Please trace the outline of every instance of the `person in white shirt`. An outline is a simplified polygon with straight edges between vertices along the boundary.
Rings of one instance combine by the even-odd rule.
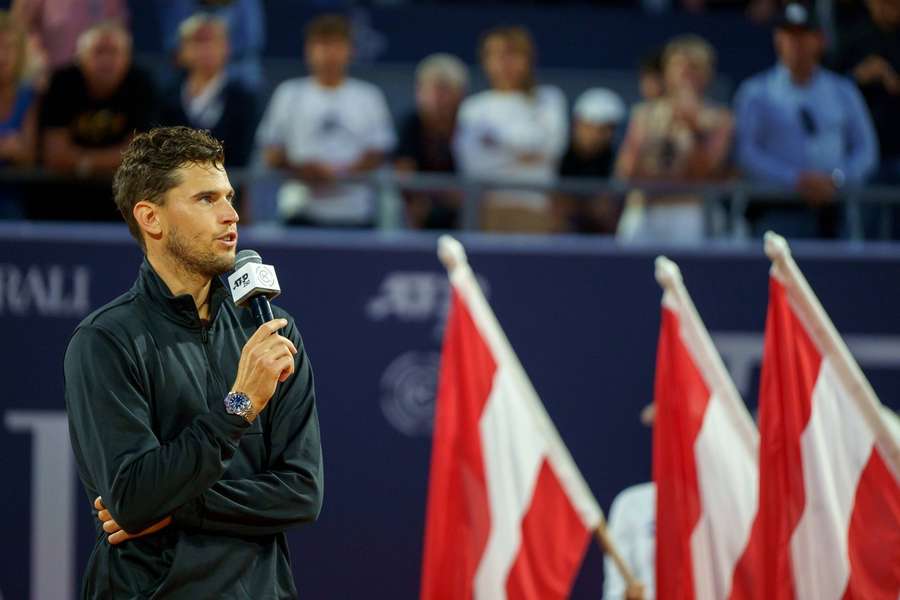
[[[560,89],[550,86],[537,86],[534,74],[535,47],[530,34],[522,27],[503,27],[490,30],[482,37],[481,60],[492,89],[470,96],[460,107],[454,145],[456,160],[462,174],[473,177],[531,183],[552,183],[555,179],[559,162],[568,142],[568,113],[566,100]],[[509,190],[487,194],[483,199],[483,225],[485,229],[505,231],[549,231],[555,229],[549,208],[549,199],[545,193]]]
[[[617,495],[612,504],[609,516],[609,531],[623,559],[643,588],[640,592],[627,589],[627,585],[610,557],[604,557],[604,600],[652,600],[655,596],[655,546],[656,490],[654,482],[646,482],[628,487]]]
[[[288,223],[307,225],[363,227],[372,225],[374,212],[374,194],[367,186],[337,183],[342,176],[363,174],[378,168],[395,144],[395,135],[389,111],[383,93],[372,84],[348,77],[346,73],[352,54],[350,25],[343,16],[323,15],[310,22],[306,29],[305,54],[311,76],[284,81],[276,89],[257,132],[257,144],[262,147],[264,160],[269,167],[286,170],[300,181],[284,184],[279,194],[279,211]]]
[[[609,555],[604,556],[604,600],[653,600],[655,596],[655,576],[656,490],[654,482],[645,482],[626,488],[616,496],[609,511],[608,528],[611,537],[623,559],[639,584],[629,588]],[[642,410],[640,417],[642,423],[648,427],[652,427],[655,416],[655,405],[651,403]]]

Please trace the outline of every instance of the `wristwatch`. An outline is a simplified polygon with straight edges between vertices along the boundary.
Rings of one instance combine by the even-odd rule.
[[[225,396],[224,402],[226,413],[237,415],[245,419],[248,423],[253,421],[256,417],[256,412],[251,401],[247,395],[241,392],[231,392]]]

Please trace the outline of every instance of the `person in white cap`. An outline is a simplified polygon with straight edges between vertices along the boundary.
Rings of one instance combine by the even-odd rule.
[[[608,178],[611,174],[615,156],[613,144],[617,128],[625,118],[626,108],[620,96],[607,88],[591,88],[581,94],[575,104],[571,140],[560,166],[559,174],[564,177],[583,177]],[[619,211],[619,203],[604,193],[587,198],[561,194],[557,199],[556,207],[562,221],[568,223],[568,228],[581,233],[614,233]]]

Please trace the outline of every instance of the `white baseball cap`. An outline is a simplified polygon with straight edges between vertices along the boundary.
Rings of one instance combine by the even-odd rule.
[[[575,104],[574,113],[577,118],[596,124],[618,124],[625,118],[626,110],[625,105],[620,96],[611,90],[604,88],[591,88],[581,94]]]

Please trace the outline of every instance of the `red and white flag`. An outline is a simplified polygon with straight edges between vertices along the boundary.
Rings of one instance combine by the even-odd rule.
[[[894,417],[882,406],[792,258],[784,239],[771,233],[766,235],[766,251],[772,260],[760,397],[760,500],[759,527],[765,552],[758,579],[758,597],[769,599],[827,600],[832,599],[898,600],[900,593],[900,436],[891,421]]]
[[[752,528],[757,509],[757,464],[758,436],[753,421],[726,370],[684,286],[677,266],[663,256],[656,261],[656,277],[663,289],[661,330],[659,336],[654,397],[655,411],[653,438],[653,476],[657,489],[656,534],[656,598],[661,599],[703,599],[718,600],[747,597],[748,581],[741,573],[751,566],[749,548]]]
[[[421,591],[421,600],[484,600],[521,599],[548,600],[567,597],[590,538],[602,519],[600,508],[556,430],[483,295],[458,242],[445,236],[440,240],[440,254],[450,273],[452,300],[445,334],[438,389],[428,500]]]

